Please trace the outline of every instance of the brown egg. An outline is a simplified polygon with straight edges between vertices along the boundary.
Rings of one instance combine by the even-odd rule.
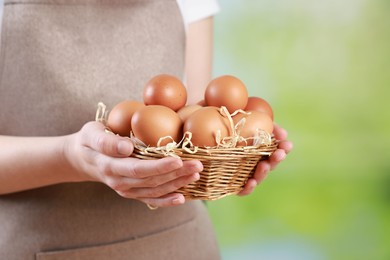
[[[167,107],[158,105],[150,105],[142,108],[135,112],[133,116],[131,121],[132,129],[134,136],[149,146],[156,147],[160,138],[168,136],[171,136],[175,142],[179,142],[181,139],[181,135],[182,123],[180,118],[175,111]],[[172,140],[168,138],[163,140],[160,145],[163,146],[172,141]]]
[[[107,126],[116,134],[129,137],[131,129],[131,119],[134,113],[139,109],[145,106],[143,103],[135,101],[129,100],[124,100],[113,107],[108,116],[107,122]]]
[[[199,105],[187,105],[189,106],[185,106],[178,110],[177,113],[183,122],[193,113],[203,107]]]
[[[230,131],[229,122],[227,118],[221,115],[218,108],[209,106],[210,107],[204,107],[198,110],[194,113],[184,122],[183,130],[184,134],[187,130],[192,133],[192,137],[191,142],[196,146],[204,147],[207,146],[211,147],[217,145],[216,139],[217,131],[219,130],[221,134],[221,139],[230,135]]]
[[[181,81],[177,78],[171,75],[165,74],[160,74],[150,79],[144,87],[143,95],[144,103],[147,105],[160,105],[168,107],[175,111],[179,110],[181,108],[186,104],[187,100],[187,92],[185,87]]]
[[[247,107],[246,105],[245,111],[255,110],[256,111],[263,112],[267,114],[271,117],[272,120],[274,120],[274,116],[272,108],[269,103],[265,100],[259,97],[249,97],[248,100]]]
[[[208,106],[214,106],[218,107],[225,106],[231,114],[238,109],[243,109],[246,107],[248,99],[248,93],[246,87],[243,82],[239,79],[233,76],[228,75],[224,75],[216,78],[211,81],[208,85],[205,91],[205,101]]]
[[[245,117],[246,119],[245,123],[242,129],[241,128],[240,136],[244,137],[245,138],[254,137],[257,132],[257,128],[265,131],[270,134],[272,134],[273,130],[273,122],[271,118],[268,114],[262,112],[256,111],[251,111],[250,110],[251,114],[246,116],[244,114],[240,113],[239,113],[233,117],[233,121],[236,125],[241,119]],[[249,139],[248,138],[247,143],[243,142],[238,143],[237,146],[253,145],[253,139]]]

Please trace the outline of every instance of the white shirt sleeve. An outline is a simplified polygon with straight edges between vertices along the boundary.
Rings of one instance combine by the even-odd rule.
[[[219,12],[220,8],[218,2],[218,0],[177,0],[177,2],[181,11],[183,18],[184,22],[186,26],[191,23],[200,20],[214,15]]]
[[[220,11],[220,6],[219,8],[218,0],[176,0],[182,15],[184,23],[186,27],[191,23],[200,20],[214,15]],[[3,16],[3,12],[4,0],[0,0],[0,29]]]
[[[5,0],[0,0],[0,30],[1,28],[3,17],[4,2],[4,1]],[[1,29],[0,31],[1,33]]]

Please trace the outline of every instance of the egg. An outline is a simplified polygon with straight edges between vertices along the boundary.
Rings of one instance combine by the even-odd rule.
[[[246,118],[245,123],[240,131],[240,136],[244,137],[242,138],[250,138],[255,136],[257,132],[257,129],[263,130],[270,134],[272,134],[273,130],[273,122],[271,118],[268,114],[262,112],[256,111],[250,111],[249,115],[242,114],[244,113],[239,113],[233,117],[233,121],[235,125],[243,118],[245,117]],[[243,142],[240,142],[236,145],[239,146],[253,145],[253,139],[247,139],[247,143]]]
[[[149,105],[151,106],[146,106],[136,111],[133,116],[131,122],[132,129],[134,136],[140,140],[148,146],[156,147],[159,141],[162,137],[170,136],[172,139],[169,138],[164,139],[160,144],[162,147],[173,140],[176,142],[180,142],[182,135],[182,122],[180,118],[175,111],[167,107],[159,105]]]
[[[248,92],[243,82],[239,79],[233,76],[229,75],[224,75],[214,79],[210,82],[206,88],[205,93],[205,101],[208,106],[214,106],[218,107],[225,106],[231,114],[238,109],[245,109],[248,99]]]
[[[230,131],[229,122],[227,118],[222,115],[219,111],[220,109],[216,107],[209,106],[201,108],[194,113],[184,122],[183,129],[184,133],[188,131],[192,133],[192,140],[193,145],[201,147],[212,147],[217,145],[216,139],[218,130],[220,131],[220,135],[221,139],[230,135]]]
[[[202,106],[195,104],[196,105],[191,105],[185,106],[178,110],[177,113],[181,119],[183,123],[187,118],[193,113],[201,108],[202,108]]]
[[[181,108],[186,104],[187,100],[187,92],[185,87],[181,81],[177,78],[171,75],[165,74],[161,74],[152,78],[148,81],[144,87],[143,92],[143,100],[146,105],[160,105],[168,107],[175,111],[179,110]]]
[[[274,120],[274,116],[272,107],[270,105],[265,99],[258,97],[249,97],[248,100],[247,107],[246,105],[245,111],[249,111],[253,110],[266,113],[267,114],[271,117],[272,120]]]
[[[123,136],[130,136],[131,126],[131,119],[134,113],[140,108],[145,106],[143,103],[135,101],[129,100],[125,100],[120,102],[113,107],[108,116],[107,121],[107,126],[116,134]]]

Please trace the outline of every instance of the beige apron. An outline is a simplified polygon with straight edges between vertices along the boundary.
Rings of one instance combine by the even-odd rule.
[[[84,123],[93,119],[97,103],[103,100],[110,108],[117,102],[127,98],[140,100],[143,85],[150,78],[159,73],[169,73],[182,78],[185,35],[181,16],[175,0],[23,0],[17,1],[5,0],[2,32],[0,75],[0,135],[48,136],[69,134],[79,130]],[[182,206],[149,210],[144,204],[134,200],[122,198],[103,184],[93,183],[68,183],[0,196],[0,259],[14,260],[53,259],[92,259],[96,260],[137,259],[220,259],[212,226],[205,206],[199,201],[186,203]]]

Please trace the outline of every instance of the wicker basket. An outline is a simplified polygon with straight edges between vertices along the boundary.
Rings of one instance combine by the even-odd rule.
[[[238,194],[243,188],[248,179],[252,176],[259,161],[268,158],[277,148],[277,141],[273,138],[270,144],[257,147],[218,148],[214,148],[206,149],[198,148],[196,153],[191,153],[186,150],[181,148],[174,149],[170,152],[178,156],[183,160],[189,160],[196,159],[202,162],[204,168],[200,175],[200,179],[179,189],[178,192],[183,194],[186,199],[207,200],[216,200],[232,194]],[[167,156],[158,152],[139,149],[135,148],[133,156],[142,159],[155,159]]]
[[[248,179],[252,176],[259,161],[266,159],[277,149],[278,141],[267,134],[265,143],[261,137],[261,142],[255,146],[231,147],[217,147],[207,148],[193,147],[190,141],[191,137],[187,138],[183,137],[183,140],[178,144],[172,143],[172,146],[154,148],[147,147],[139,140],[131,135],[130,137],[135,145],[132,156],[141,159],[156,159],[168,156],[180,157],[183,160],[198,160],[202,162],[204,168],[200,175],[200,179],[181,188],[177,192],[182,193],[186,199],[193,200],[216,200],[226,196],[239,193],[244,187]],[[105,124],[107,115],[106,107],[103,103],[99,103],[96,115],[96,120]],[[228,117],[232,116],[227,113],[225,107],[224,112]],[[186,144],[185,140],[190,140]],[[236,129],[232,129],[234,133]]]

